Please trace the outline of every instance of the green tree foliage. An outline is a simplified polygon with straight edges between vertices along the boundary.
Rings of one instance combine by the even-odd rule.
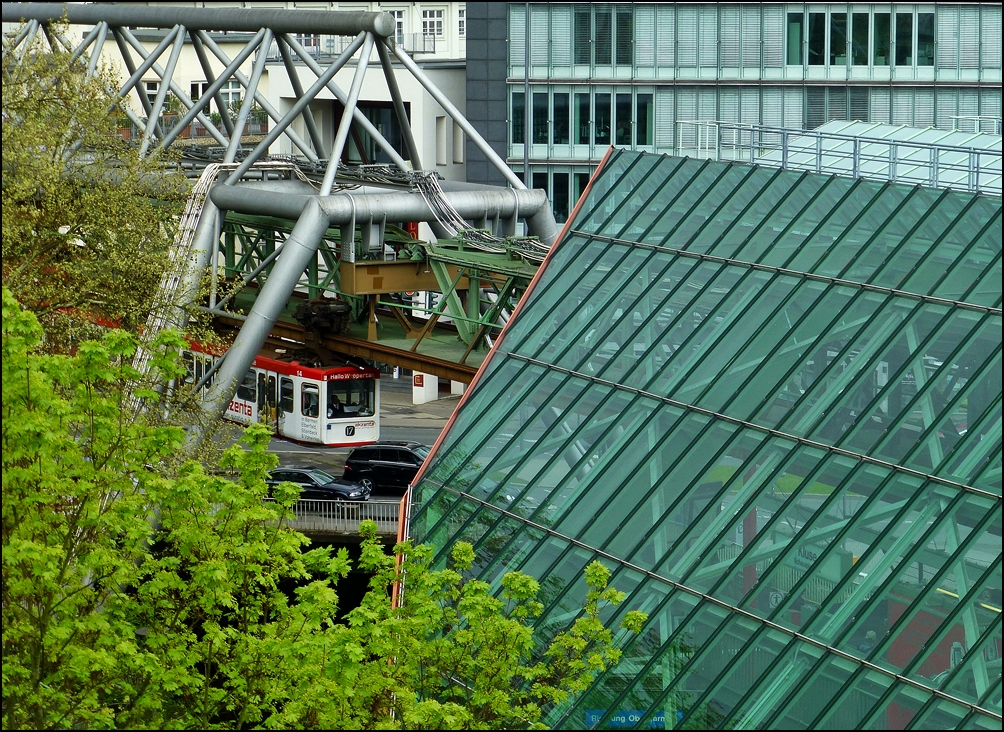
[[[3,284],[43,321],[51,349],[63,347],[62,336],[78,335],[85,320],[61,317],[69,308],[117,321],[129,330],[145,321],[167,263],[178,213],[188,191],[184,177],[157,153],[141,159],[135,145],[130,146],[117,133],[123,103],[111,91],[115,76],[105,71],[89,77],[84,60],[71,61],[69,52],[51,52],[39,32],[37,41],[26,53],[3,51],[2,220]]]
[[[470,544],[456,544],[449,569],[433,570],[431,548],[402,543],[390,557],[377,538],[375,523],[364,523],[360,567],[373,574],[363,603],[338,620],[337,581],[351,569],[345,550],[311,549],[307,539],[287,526],[299,489],[290,483],[277,487],[270,502],[264,478],[277,459],[266,451],[269,432],[258,424],[223,455],[226,474],[207,473],[198,463],[170,466],[185,437],[179,428],[145,424],[132,406],[134,336],[116,329],[99,342],[84,342],[73,357],[40,353],[41,328],[4,287],[2,386],[3,727],[267,727],[501,729],[540,727],[541,716],[584,690],[596,674],[619,660],[615,632],[599,620],[602,609],[620,603],[624,595],[607,586],[609,571],[597,562],[586,568],[588,597],[580,619],[546,645],[537,644],[531,622],[541,611],[536,580],[520,573],[507,574],[497,589],[468,576],[475,558]],[[618,633],[639,632],[645,616],[628,611]],[[159,354],[154,365],[166,377],[178,372],[174,360]],[[164,334],[157,354],[178,352],[177,336]],[[404,578],[401,602],[392,607],[391,594]]]

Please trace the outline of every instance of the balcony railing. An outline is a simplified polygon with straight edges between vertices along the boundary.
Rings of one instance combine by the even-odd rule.
[[[292,510],[296,518],[288,522],[288,526],[306,534],[323,534],[354,535],[358,534],[360,521],[371,520],[377,524],[379,535],[397,535],[401,501],[393,499],[377,499],[361,502],[303,499],[293,505]]]
[[[295,39],[308,54],[317,61],[329,63],[346,49],[355,39],[350,36],[316,35],[318,36],[299,36]],[[437,49],[437,40],[435,36],[431,36],[420,33],[405,33],[396,36],[396,42],[408,52],[413,54],[420,53],[435,53]],[[268,49],[266,61],[273,63],[281,63],[282,59],[276,41],[273,41]]]
[[[177,136],[183,140],[214,140],[206,128],[201,122],[195,120]],[[266,134],[269,129],[268,118],[263,119],[249,120],[245,123],[241,136],[253,136]],[[162,133],[166,134],[174,129],[182,118],[177,115],[164,115],[159,119],[158,126]],[[144,130],[134,125],[119,128],[119,133],[125,140],[136,139],[143,137]],[[216,124],[218,129],[225,132],[222,122]],[[147,119],[143,119],[144,124]]]

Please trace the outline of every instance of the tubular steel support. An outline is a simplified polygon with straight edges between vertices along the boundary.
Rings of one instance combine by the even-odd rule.
[[[140,149],[140,157],[144,156],[148,149],[154,130],[157,126],[159,116],[163,107],[169,87],[168,83],[160,83],[151,111]],[[186,30],[183,26],[178,26],[175,33],[175,42],[165,71],[161,76],[163,81],[171,80],[179,58],[184,45]]]
[[[266,33],[266,29],[261,29],[249,43],[241,51],[224,71],[218,79],[211,79],[212,73],[207,60],[203,67],[210,81],[210,86],[202,96],[192,107],[170,133],[166,135],[163,141],[163,147],[169,145],[185,127],[198,117],[202,119],[201,114],[203,110],[207,108],[211,100],[217,100],[217,105],[221,110],[221,120],[232,141],[234,137],[234,123],[226,112],[226,107],[223,103],[220,90],[230,76],[254,51],[260,44]],[[204,49],[198,36],[192,36],[193,46],[201,50],[204,56]]]
[[[502,159],[481,136],[452,103],[432,82],[399,45],[392,48],[397,58],[425,89],[461,127],[465,133],[514,188],[523,189],[528,188],[511,170]]]
[[[304,208],[284,247],[284,256],[278,259],[269,278],[265,282],[233,345],[229,349],[218,370],[218,377],[208,391],[202,409],[212,421],[222,416],[238,385],[250,367],[286,304],[302,273],[316,253],[318,247],[328,227],[328,219],[315,199]],[[202,438],[197,427],[196,432],[190,435],[190,444]]]
[[[248,94],[244,98],[234,125],[236,131],[231,135],[230,144],[225,152],[224,163],[233,162],[240,147],[240,138],[254,102],[253,95]],[[264,28],[264,35],[258,47],[258,56],[254,64],[248,89],[257,90],[267,58],[267,51],[272,41],[272,31]]]
[[[355,122],[360,125],[390,158],[392,162],[402,170],[407,171],[408,167],[404,160],[400,155],[366,116],[356,108],[353,117]],[[311,56],[288,32],[282,36],[286,42],[297,54],[304,63],[318,78],[325,72]],[[347,95],[333,82],[328,82],[327,89],[344,105],[347,101]]]
[[[216,86],[216,79],[201,39],[197,33],[190,33],[192,43],[201,67],[211,88],[217,87],[211,96],[216,103],[223,124],[228,136],[232,136],[234,129],[232,120],[224,113],[226,108],[221,91],[222,85],[231,74],[229,64],[222,75],[222,81]],[[249,55],[263,34],[260,29],[257,35],[249,42],[238,56],[243,64],[245,50]]]
[[[296,99],[304,98],[304,91],[293,61],[292,54],[288,45],[282,37],[277,37],[276,42]],[[303,110],[304,121],[308,131],[308,135],[314,147],[315,152],[320,153],[323,149],[323,139],[317,126],[309,103]]]
[[[362,37],[357,37],[349,47],[329,67],[322,75],[294,105],[284,117],[267,133],[265,137],[227,180],[226,184],[231,185],[239,181],[254,162],[267,152],[268,148],[288,127],[300,112],[307,107],[325,85],[352,55],[362,42]]]
[[[387,42],[381,41],[376,44],[379,58],[393,102],[395,111],[411,161],[413,170],[422,170],[418,148],[412,132],[411,125],[400,91],[389,54]]]
[[[363,46],[352,82],[349,93],[328,159],[328,165],[319,192],[321,196],[326,196],[330,193],[333,186],[335,174],[351,127],[359,95],[365,75],[374,40],[372,34],[366,34]]]

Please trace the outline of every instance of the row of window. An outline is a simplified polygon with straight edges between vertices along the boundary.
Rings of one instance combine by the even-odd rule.
[[[618,70],[665,68],[749,68],[799,66],[933,67],[1001,69],[1001,5],[841,5],[817,11],[774,4],[623,4],[529,5],[512,3],[509,10],[510,73],[521,77],[529,65],[531,76],[556,73],[577,75],[574,70],[606,70],[618,77]]]
[[[592,146],[584,155],[590,158],[608,146],[672,149],[675,144],[676,121],[710,120],[813,129],[832,120],[857,120],[878,123],[975,131],[973,117],[1001,117],[1001,89],[942,87],[832,86],[653,86],[625,87],[564,85],[531,91],[530,124],[530,144],[551,146],[548,155],[556,153],[554,146]],[[510,145],[524,145],[527,110],[524,90],[514,85],[510,93]],[[560,156],[581,157],[570,148],[556,152]]]
[[[445,13],[444,9],[432,9],[430,10],[422,10],[422,35],[435,38],[444,38],[444,31]],[[404,43],[407,9],[388,9],[387,12],[394,17],[396,28],[395,34],[397,43]],[[466,37],[466,8],[459,8],[456,20],[459,37]]]
[[[532,92],[531,97],[531,144],[586,145],[651,146],[653,142],[654,118],[654,95],[650,92],[640,92],[630,89],[623,93],[591,92],[587,89],[574,93],[552,91]],[[511,136],[513,144],[523,144],[526,114],[525,93],[513,91],[512,98]]]
[[[788,13],[786,61],[787,65],[801,65],[806,62],[811,66],[833,65],[874,66],[935,66],[935,14],[926,12],[854,12],[850,14],[843,12],[822,11],[808,13],[807,23],[803,12]]]

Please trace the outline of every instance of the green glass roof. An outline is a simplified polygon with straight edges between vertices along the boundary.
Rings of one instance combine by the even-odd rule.
[[[952,191],[615,150],[596,174],[588,193],[428,461],[413,493],[411,536],[445,553],[458,538],[475,544],[478,576],[497,585],[504,572],[519,569],[541,578],[546,608],[536,628],[543,639],[566,627],[580,614],[586,592],[581,570],[597,557],[614,571],[613,583],[629,596],[615,614],[641,608],[651,616],[640,636],[619,635],[624,659],[573,704],[553,711],[547,721],[556,728],[1001,728],[1001,334],[1001,198]]]

